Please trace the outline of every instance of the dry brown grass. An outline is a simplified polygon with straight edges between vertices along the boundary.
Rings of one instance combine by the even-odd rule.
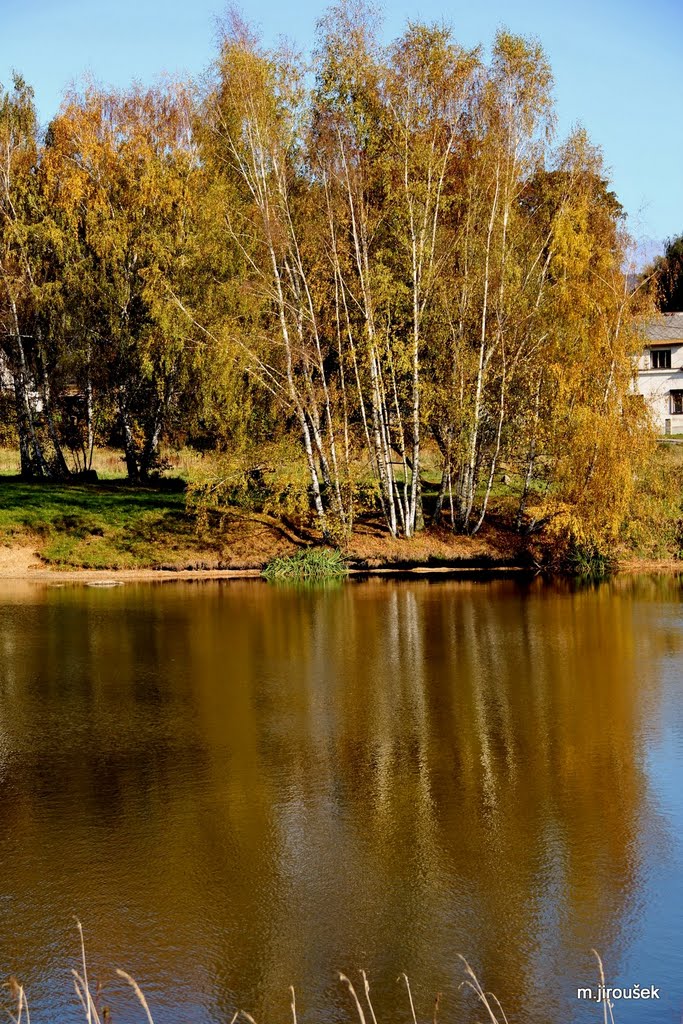
[[[108,1015],[108,1011],[99,1011],[90,987],[83,929],[80,921],[75,919],[80,941],[81,966],[79,970],[71,969],[75,992],[83,1012],[86,1024],[102,1024]],[[488,1024],[509,1024],[508,1019],[496,995],[483,989],[475,972],[464,957],[460,956],[465,976],[458,987],[472,991],[476,997],[478,1005],[485,1011]],[[348,989],[359,1024],[378,1024],[377,1018],[370,994],[370,986],[366,972],[360,969],[359,974],[362,981],[362,992],[360,996],[352,981],[343,973],[338,974],[339,981]],[[8,988],[13,1007],[6,1013],[15,1024],[30,1024],[30,1012],[24,988],[14,977],[4,987]],[[155,1023],[145,996],[137,981],[125,970],[116,967],[116,974],[130,986],[149,1024]],[[603,963],[597,951],[592,950],[597,960],[603,997],[602,1004],[605,1024],[615,1024],[611,1004],[605,995],[606,985]],[[412,1024],[419,1024],[408,976],[402,972],[396,980],[405,986]],[[240,1016],[250,1024],[258,1024],[248,1011],[236,1009],[229,1024],[235,1024]],[[290,986],[290,1005],[292,1016],[292,1024],[298,1024],[294,986]],[[438,994],[434,1003],[432,1024],[438,1024],[439,1000]]]
[[[489,529],[473,537],[457,535],[446,529],[429,528],[410,538],[392,538],[387,531],[371,524],[359,522],[347,546],[346,553],[350,559],[359,561],[370,567],[410,564],[426,565],[453,562],[499,562],[515,559],[520,541],[517,537],[509,537],[499,531]]]

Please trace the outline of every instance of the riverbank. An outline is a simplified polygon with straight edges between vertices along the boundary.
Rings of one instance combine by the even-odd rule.
[[[17,545],[0,547],[0,581],[31,581],[54,585],[77,583],[99,586],[130,583],[246,579],[260,579],[264,564],[227,568],[144,568],[128,569],[63,567],[53,566],[43,561],[31,546]],[[444,577],[469,579],[521,575],[534,571],[528,564],[516,564],[504,559],[474,557],[454,560],[446,564],[438,564],[434,561],[421,563],[397,560],[382,563],[373,558],[372,564],[353,564],[349,572],[350,577]],[[646,574],[674,574],[683,572],[683,564],[677,560],[628,559],[619,563],[618,572],[625,575]]]
[[[183,574],[257,573],[270,561],[323,541],[316,532],[268,515],[229,508],[200,521],[188,510],[182,481],[167,481],[157,487],[131,487],[124,481],[80,485],[32,484],[8,477],[0,478],[0,575],[6,577],[86,573],[123,574],[122,578],[161,578]],[[392,538],[379,522],[368,519],[358,522],[344,552],[351,566],[358,569],[467,568],[520,568],[532,564],[516,534],[487,525],[475,538],[458,536],[446,529],[429,528],[409,540]]]
[[[259,578],[268,560],[259,559],[250,564],[218,567],[207,565],[197,567],[177,565],[133,568],[60,566],[47,563],[32,546],[23,544],[0,547],[0,580],[29,579],[54,583],[61,582],[121,582]],[[406,557],[406,552],[385,552],[383,558],[378,550],[370,558],[349,552],[350,576],[377,575],[445,575],[504,574],[529,572],[531,566],[502,557],[497,558],[482,545],[481,551],[475,550],[468,557],[462,550],[457,557],[436,557],[433,553],[420,562],[413,547],[411,557]],[[297,549],[292,545],[292,553]]]
[[[119,480],[95,485],[41,485],[0,477],[0,579],[41,579],[53,582],[77,582],[241,578],[257,577],[271,559],[292,554],[322,540],[313,532],[265,515],[230,508],[202,524],[187,510],[182,487],[171,481],[160,487],[134,488]],[[386,574],[409,573],[459,574],[528,572],[537,569],[537,555],[500,517],[474,537],[454,535],[449,529],[429,527],[409,540],[392,538],[380,523],[368,519],[358,522],[344,553],[353,574]],[[681,562],[672,558],[657,559],[628,557],[619,563],[621,572],[681,572]]]

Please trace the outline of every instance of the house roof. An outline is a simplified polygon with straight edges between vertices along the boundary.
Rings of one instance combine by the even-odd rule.
[[[683,312],[662,313],[646,321],[644,325],[644,334],[647,342],[666,342],[683,341]]]

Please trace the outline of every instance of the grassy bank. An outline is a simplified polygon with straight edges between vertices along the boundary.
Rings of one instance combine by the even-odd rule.
[[[6,478],[0,480],[0,541],[6,546],[17,545],[33,547],[40,559],[53,566],[92,568],[141,568],[169,562],[189,562],[204,555],[215,561],[220,556],[220,550],[197,537],[194,521],[186,513],[183,493],[169,489],[131,488],[119,481],[97,485],[59,485],[31,484]]]
[[[18,575],[35,564],[58,569],[121,570],[173,569],[260,569],[271,564],[271,575],[309,574],[310,565],[277,561],[321,545],[322,539],[314,530],[297,527],[295,517],[286,510],[233,502],[197,517],[187,505],[185,486],[206,471],[195,452],[168,453],[169,476],[148,487],[128,485],[119,453],[103,450],[97,453],[98,482],[86,484],[29,484],[10,474],[18,457],[13,451],[0,449],[0,516],[0,575]],[[474,538],[459,536],[447,528],[428,527],[409,540],[391,537],[377,514],[358,518],[344,552],[346,567],[395,568],[460,566],[486,568],[533,565],[535,560],[553,566],[557,538],[535,535],[531,540],[520,537],[513,527],[522,482],[513,474],[496,481],[485,526]],[[681,494],[683,483],[683,448],[660,447],[651,468],[651,479],[643,479],[636,515],[630,520],[616,551],[597,551],[595,562],[614,564],[613,556],[633,569],[640,561],[648,572],[656,565],[677,565],[683,549]],[[436,498],[438,474],[435,470],[423,478],[423,497],[428,520]],[[586,560],[586,550],[573,551],[578,564]],[[17,556],[12,570],[12,552],[20,551],[22,560]],[[594,575],[592,563],[585,575]]]
[[[11,477],[0,477],[0,547],[7,553],[19,548],[43,565],[65,569],[143,569],[164,567],[174,569],[260,568],[284,556],[294,555],[320,540],[313,532],[297,530],[287,523],[262,514],[231,509],[200,524],[187,508],[182,481],[164,480],[156,487],[130,487],[123,478],[92,484],[30,484]],[[391,538],[376,522],[361,522],[357,527],[346,552],[350,564],[370,567],[468,564],[485,567],[518,562],[518,538],[491,527],[475,538],[456,536],[446,529],[424,531],[409,541]]]

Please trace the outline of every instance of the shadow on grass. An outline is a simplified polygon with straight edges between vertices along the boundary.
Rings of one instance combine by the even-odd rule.
[[[21,479],[0,479],[0,535],[11,537],[27,533],[43,538],[43,558],[57,564],[90,567],[124,568],[152,565],[176,553],[180,556],[200,545],[194,518],[186,512],[184,494],[166,488],[134,487],[124,482],[96,484],[69,484],[27,483]]]
[[[5,527],[22,526],[40,531],[41,527],[53,525],[64,528],[69,526],[68,517],[86,518],[94,524],[125,525],[126,521],[145,514],[170,515],[186,519],[184,495],[150,488],[136,488],[114,484],[92,485],[36,484],[13,480],[0,480],[0,525]]]
[[[0,478],[0,501],[3,508],[22,507],[42,508],[59,505],[79,505],[85,509],[96,510],[119,506],[124,502],[131,507],[151,510],[170,506],[184,508],[185,500],[181,488],[177,485],[173,487],[136,486],[124,481],[110,481],[94,484],[72,483],[28,482],[16,477]]]

